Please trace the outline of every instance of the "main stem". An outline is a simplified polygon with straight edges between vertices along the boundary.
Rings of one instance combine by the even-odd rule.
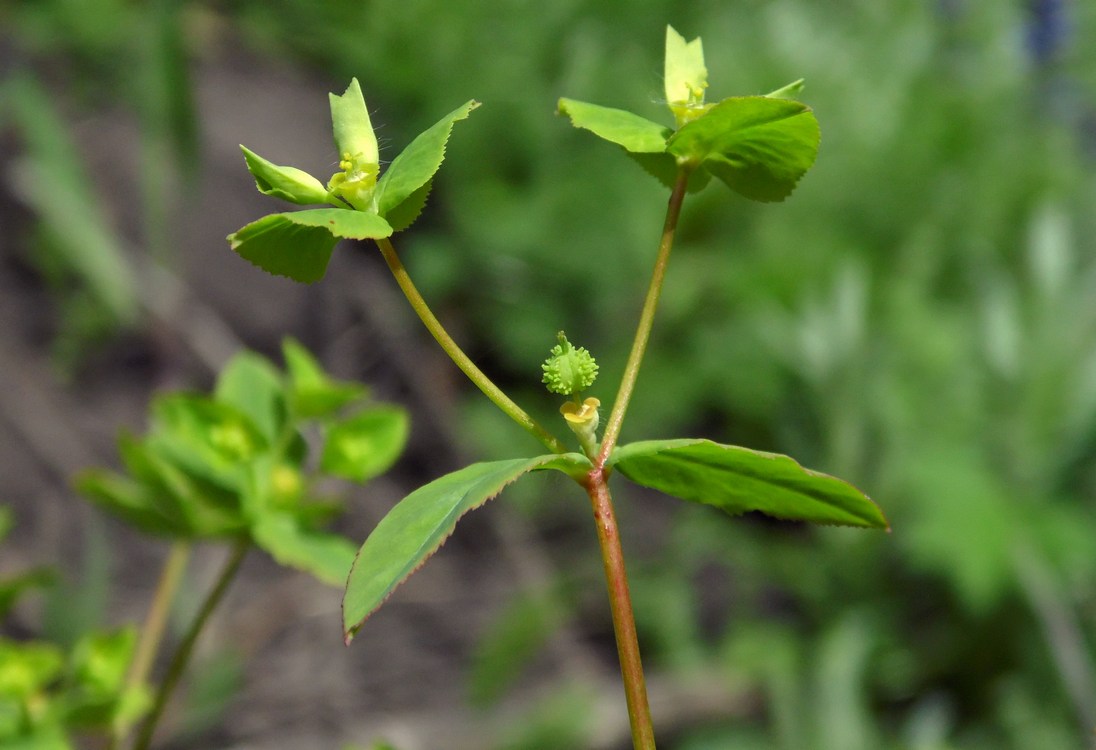
[[[594,467],[587,475],[583,484],[591,501],[605,572],[620,666],[624,684],[634,750],[655,750],[654,734],[622,548],[610,492],[607,484],[608,474],[605,465],[618,439],[625,414],[635,386],[652,328],[686,190],[688,170],[681,169],[671,194],[655,264],[633,343],[613,408],[608,419],[600,450],[594,458]]]
[[[251,543],[249,539],[243,538],[236,543],[226,564],[183,639],[174,653],[163,681],[160,686],[152,709],[142,726],[132,750],[149,750],[155,730],[168,702],[188,663],[195,644],[207,621],[222,599],[248,551]]]
[[[683,168],[679,173],[670,197],[656,260],[645,301],[625,369],[611,413],[607,422],[596,467],[603,468],[618,440],[624,417],[633,392],[653,324],[671,251],[673,246],[676,227],[685,195],[689,172]]]
[[[376,241],[381,253],[401,290],[421,320],[438,343],[459,368],[494,404],[554,453],[566,453],[569,449],[514,402],[480,370],[456,343],[435,316],[413,283],[390,241],[385,237]]]
[[[594,469],[587,476],[584,486],[590,498],[603,560],[619,661],[624,685],[634,750],[655,750],[653,726],[647,695],[636,629],[619,532],[604,469]]]

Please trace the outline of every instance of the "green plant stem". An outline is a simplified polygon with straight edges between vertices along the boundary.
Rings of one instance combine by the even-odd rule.
[[[126,681],[126,690],[135,690],[146,683],[163,635],[169,611],[180,583],[190,555],[191,546],[189,542],[177,541],[171,547],[165,562],[144,623]],[[128,727],[113,726],[107,750],[115,750],[120,746]]]
[[[634,750],[655,750],[654,732],[642,667],[639,646],[620,537],[605,470],[596,468],[587,475],[584,486],[590,498],[604,567],[620,666],[624,685]]]
[[[222,599],[239,568],[251,545],[250,538],[242,538],[235,545],[214,586],[204,602],[187,632],[175,651],[169,664],[167,672],[159,688],[152,710],[142,725],[132,750],[148,750],[152,741],[155,730],[166,706],[187,665],[198,638],[209,618]]]
[[[411,306],[437,342],[458,367],[496,406],[553,452],[562,454],[570,451],[567,447],[515,403],[478,368],[456,343],[433,314],[426,302],[416,288],[391,243],[386,237],[376,241],[389,268]]]
[[[689,174],[686,169],[681,169],[670,196],[657,256],[648,290],[632,346],[613,407],[607,422],[596,467],[603,468],[618,440],[624,417],[633,392],[653,324],[674,239],[677,224],[686,191]]]

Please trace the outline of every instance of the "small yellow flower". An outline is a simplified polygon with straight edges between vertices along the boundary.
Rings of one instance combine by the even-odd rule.
[[[570,401],[563,404],[560,409],[560,413],[564,416],[572,430],[582,429],[592,431],[596,430],[599,422],[599,412],[600,400],[589,396],[581,405]]]
[[[370,162],[365,155],[348,153],[343,154],[339,164],[340,171],[332,176],[328,184],[328,188],[332,194],[337,195],[358,210],[367,211],[371,209],[371,201],[379,172],[379,164]]]
[[[573,401],[567,402],[561,406],[560,412],[566,421],[568,426],[577,437],[586,455],[592,460],[597,453],[598,442],[596,432],[599,422],[599,414],[598,409],[600,402],[598,398],[587,397],[581,405]]]

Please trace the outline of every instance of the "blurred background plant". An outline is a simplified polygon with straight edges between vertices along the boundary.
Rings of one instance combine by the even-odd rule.
[[[658,118],[660,42],[666,22],[707,41],[706,58],[724,88],[711,96],[764,92],[802,75],[824,132],[818,164],[787,204],[761,208],[707,192],[686,205],[676,257],[624,439],[690,434],[793,454],[807,465],[851,479],[886,507],[895,532],[887,538],[744,519],[713,520],[705,509],[675,508],[637,492],[620,508],[659,725],[670,749],[1091,748],[1096,727],[1096,472],[1096,6],[1068,0],[721,3],[484,3],[404,2],[12,0],[0,7],[0,93],[4,308],[0,424],[45,463],[46,494],[58,505],[57,479],[76,459],[52,458],[13,370],[46,374],[37,335],[52,333],[72,386],[50,391],[58,421],[74,392],[88,409],[74,434],[94,443],[140,412],[151,385],[207,380],[241,339],[265,352],[292,331],[347,377],[363,378],[411,407],[416,428],[403,470],[409,488],[458,465],[458,457],[508,458],[515,433],[424,348],[415,325],[390,304],[382,266],[371,255],[338,251],[328,282],[301,293],[244,267],[221,238],[255,214],[235,143],[258,133],[291,149],[254,146],[316,173],[334,162],[321,96],[357,75],[394,154],[412,134],[470,96],[485,106],[453,140],[426,214],[400,246],[412,275],[468,351],[539,418],[551,419],[553,405],[538,393],[538,362],[560,328],[597,353],[607,383],[618,373],[653,253],[666,194],[653,178],[550,116],[561,94],[628,108],[646,100]],[[596,696],[605,685],[608,620],[600,604],[600,571],[582,507],[550,502],[552,485],[541,485],[489,508],[483,536],[459,535],[445,549],[456,577],[484,583],[452,623],[432,621],[405,643],[392,630],[415,620],[417,598],[455,595],[420,585],[394,597],[395,611],[336,659],[409,670],[420,688],[343,682],[341,739],[368,742],[386,731],[397,747],[431,747],[430,736],[378,716],[440,706],[454,748],[467,728],[470,747],[528,748],[622,747]],[[252,716],[221,740],[282,747]],[[17,515],[37,518],[40,487],[13,479]],[[508,563],[500,584],[479,561],[498,546]],[[385,503],[371,497],[358,517],[360,537]],[[458,704],[464,699],[507,717],[501,726]],[[60,289],[51,308],[39,298],[45,288]]]
[[[90,468],[76,478],[78,492],[137,530],[172,542],[141,628],[131,625],[106,631],[86,621],[67,655],[62,641],[0,639],[0,746],[66,750],[73,747],[71,734],[98,735],[111,748],[120,748],[140,721],[134,748],[148,747],[175,687],[189,666],[195,645],[252,547],[262,549],[281,565],[308,573],[328,585],[342,588],[356,553],[353,541],[321,529],[343,512],[342,500],[323,490],[326,479],[340,478],[363,483],[386,471],[401,453],[408,431],[406,413],[398,407],[367,403],[365,386],[332,380],[300,344],[290,339],[282,345],[287,367],[284,374],[261,356],[246,351],[234,356],[219,375],[213,395],[179,392],[161,394],[150,407],[150,429],[142,439],[123,433],[118,446],[126,473]],[[161,646],[169,612],[177,607],[182,580],[196,542],[228,542],[233,550],[174,648],[162,679],[149,676]],[[6,615],[22,592],[53,583],[45,571],[32,569],[0,583],[0,615]],[[10,529],[11,514],[0,505],[0,541]]]

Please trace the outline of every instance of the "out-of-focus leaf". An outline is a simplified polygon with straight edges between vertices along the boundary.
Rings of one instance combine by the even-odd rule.
[[[282,348],[289,377],[289,396],[292,412],[298,418],[321,418],[333,415],[345,406],[363,397],[367,389],[359,383],[336,381],[329,377],[309,351],[290,337],[283,342]]]
[[[105,731],[118,721],[132,720],[120,712],[141,712],[149,706],[147,690],[128,691],[125,687],[125,680],[137,641],[136,628],[130,627],[107,632],[88,632],[76,643],[71,654],[68,683],[64,694],[67,723]]]
[[[150,446],[124,434],[119,441],[120,453],[127,470],[133,478],[145,486],[158,512],[170,521],[173,536],[234,536],[246,527],[235,490],[226,490],[189,474]]]
[[[159,142],[145,153],[169,153],[183,176],[192,177],[196,174],[199,161],[198,117],[193,94],[194,90],[186,47],[187,25],[181,15],[187,4],[181,0],[155,0],[145,5],[147,31],[142,35],[143,51],[141,105],[145,138]],[[145,162],[145,169],[163,171],[165,165]]]
[[[143,485],[125,476],[99,469],[90,469],[79,474],[74,483],[75,489],[91,501],[113,515],[143,531],[157,535],[170,536],[180,532],[180,524],[161,510],[162,504],[157,502],[156,496]]]
[[[863,619],[854,615],[841,619],[818,645],[813,689],[809,691],[817,719],[815,737],[819,747],[828,750],[875,750],[881,744],[874,734],[866,693],[866,674],[872,646],[872,631]]]
[[[74,750],[74,746],[69,739],[65,730],[59,720],[55,719],[46,723],[34,726],[26,732],[20,732],[19,737],[4,738],[3,750]]]
[[[216,401],[205,396],[182,393],[170,393],[157,397],[151,406],[154,422],[153,428],[146,440],[147,445],[193,475],[223,488],[234,489],[239,486],[242,466],[268,447],[266,439],[248,417],[230,405]]]
[[[72,678],[80,690],[95,697],[113,697],[121,690],[136,645],[137,635],[135,628],[126,627],[110,632],[92,632],[87,634],[76,644],[70,657]]]
[[[258,546],[266,551],[280,564],[309,573],[324,583],[341,588],[346,582],[355,554],[355,545],[340,535],[304,530],[290,514],[273,512],[263,514],[251,527],[252,538]]]
[[[507,692],[513,682],[545,643],[557,626],[561,618],[557,602],[544,595],[519,595],[497,615],[488,632],[481,637],[473,662],[469,682],[470,701],[479,706],[490,705]]]
[[[564,685],[562,689],[555,690],[523,711],[518,719],[512,721],[499,746],[505,750],[559,750],[590,747],[594,744],[593,736],[598,725],[595,707],[597,703],[596,695],[589,686],[577,685]]]
[[[52,243],[71,270],[103,306],[109,310],[119,324],[130,324],[136,319],[138,308],[136,282],[130,265],[115,234],[104,219],[94,191],[81,165],[81,160],[52,101],[37,83],[29,78],[18,77],[7,82],[5,96],[15,126],[26,145],[26,158],[16,165],[14,175],[18,191],[39,217]]]
[[[56,573],[50,568],[36,568],[20,574],[0,580],[0,618],[3,618],[26,591],[49,586],[56,580]]]
[[[63,654],[56,645],[40,642],[17,642],[0,638],[0,695],[17,699],[25,699],[42,689],[60,675],[64,664]]]
[[[247,416],[269,444],[273,444],[277,439],[287,417],[284,388],[281,374],[267,359],[253,352],[245,351],[235,355],[222,370],[218,377],[213,396],[218,401],[232,406]]]
[[[406,442],[409,426],[407,414],[403,409],[396,407],[375,407],[333,424],[326,432],[321,464],[324,471],[354,481],[363,482],[386,471],[400,455]]]
[[[954,449],[947,452],[925,451],[908,467],[911,474],[905,480],[918,499],[916,511],[903,526],[904,531],[897,540],[905,549],[910,562],[914,567],[943,577],[955,590],[963,607],[976,614],[984,614],[998,603],[1014,584],[1015,575],[1012,548],[1016,541],[1015,530],[1024,526],[1021,515],[1006,487],[967,450]]]

